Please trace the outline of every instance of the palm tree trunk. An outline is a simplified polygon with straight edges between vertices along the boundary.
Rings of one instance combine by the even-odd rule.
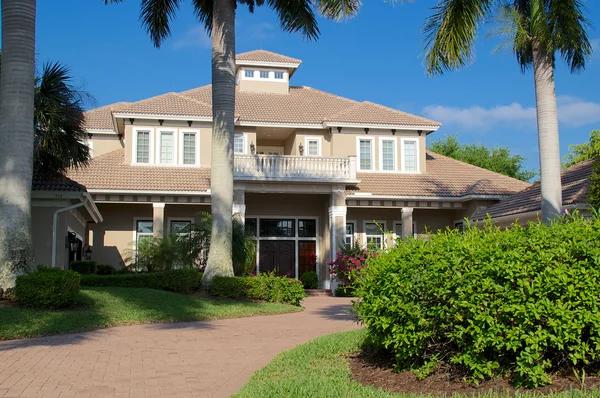
[[[2,60],[0,82],[0,288],[13,288],[17,276],[34,270],[33,249],[31,235],[31,194],[34,128],[33,124],[34,110],[34,77],[36,0],[1,0],[2,22]]]
[[[559,138],[556,98],[555,90],[553,57],[541,48],[535,41],[533,47],[533,62],[535,85],[539,151],[541,184],[541,199],[542,221],[547,223],[560,213],[562,206],[562,191],[560,171],[560,161]]]
[[[235,0],[213,0],[212,61],[212,96],[213,128],[211,162],[211,205],[212,221],[211,242],[207,265],[202,281],[203,287],[208,288],[215,276],[233,276],[232,249],[233,176],[233,151],[235,96]]]

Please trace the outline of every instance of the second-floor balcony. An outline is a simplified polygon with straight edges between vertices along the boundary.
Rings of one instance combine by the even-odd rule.
[[[283,155],[236,155],[234,162],[234,179],[238,180],[259,181],[284,181],[338,183],[358,183],[356,175],[356,157],[318,157]]]

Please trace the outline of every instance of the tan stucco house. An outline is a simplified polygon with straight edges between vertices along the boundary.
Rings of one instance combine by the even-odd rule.
[[[494,224],[503,227],[507,227],[515,223],[526,225],[531,222],[538,222],[541,218],[541,187],[539,181],[517,193],[506,198],[473,216],[471,221],[475,224],[481,224],[489,217]],[[590,211],[587,196],[593,168],[594,160],[590,159],[575,164],[563,170],[561,174],[562,196],[562,211],[567,214],[576,211],[583,216],[590,216]]]
[[[394,238],[411,234],[419,236],[438,229],[457,225],[507,196],[526,188],[530,184],[426,151],[426,137],[440,128],[440,123],[373,103],[356,101],[308,87],[289,84],[301,60],[261,50],[239,54],[236,59],[237,69],[234,183],[234,209],[245,221],[246,228],[254,231],[258,239],[257,271],[271,271],[296,277],[308,270],[317,270],[322,287],[329,287],[328,263],[335,256],[336,248],[344,241],[373,242],[378,245],[392,245]],[[193,221],[196,213],[210,210],[211,120],[211,85],[182,92],[174,92],[132,103],[119,103],[88,111],[86,117],[93,158],[89,167],[71,172],[68,177],[86,186],[105,221],[88,225],[88,237],[96,261],[120,266],[142,236],[162,236]],[[382,225],[389,234],[382,234],[376,223]],[[310,263],[316,254],[318,264]]]

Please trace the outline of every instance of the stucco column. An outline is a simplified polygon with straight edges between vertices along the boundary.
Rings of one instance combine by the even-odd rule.
[[[330,261],[335,260],[338,248],[341,243],[344,242],[347,210],[345,199],[345,192],[342,190],[332,192],[330,206],[328,210],[329,216],[330,236],[331,240]],[[324,287],[327,289],[336,287],[332,285],[329,273],[327,272],[324,279]],[[335,282],[334,285],[338,285]]]
[[[155,237],[162,238],[164,235],[164,219],[165,203],[153,203],[153,236]]]
[[[402,208],[402,229],[403,239],[406,239],[413,234],[413,208]]]
[[[232,213],[244,226],[245,222],[246,207],[245,202],[245,190],[241,189],[234,189],[233,202],[233,209]]]

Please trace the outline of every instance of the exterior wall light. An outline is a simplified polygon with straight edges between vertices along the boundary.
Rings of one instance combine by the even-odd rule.
[[[256,154],[255,153],[255,144],[252,142],[250,145],[250,150],[252,155]]]
[[[304,145],[303,147],[302,143],[300,143],[299,148],[299,152],[301,156],[303,155],[304,151]]]

